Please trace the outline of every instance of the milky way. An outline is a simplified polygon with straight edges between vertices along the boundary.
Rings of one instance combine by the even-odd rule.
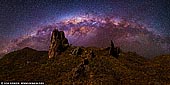
[[[51,33],[53,29],[57,29],[65,31],[66,36],[71,44],[79,46],[83,46],[88,47],[88,46],[101,47],[105,47],[109,46],[111,40],[113,40],[116,46],[120,47],[125,51],[132,51],[136,52],[141,55],[147,57],[151,57],[159,55],[164,54],[170,53],[169,24],[166,22],[169,22],[168,16],[169,12],[165,11],[169,9],[168,1],[156,0],[152,1],[144,0],[132,0],[134,1],[126,0],[119,1],[115,0],[80,0],[36,0],[27,0],[29,1],[21,0],[0,0],[1,5],[0,6],[2,10],[1,12],[0,26],[1,46],[0,44],[1,50],[0,54],[7,53],[15,50],[20,49],[26,46],[31,47],[38,50],[48,50]]]
[[[169,53],[170,52],[169,48],[170,48],[169,40],[163,36],[160,35],[153,31],[149,31],[148,28],[140,24],[124,19],[111,16],[109,17],[99,17],[90,15],[80,15],[78,16],[73,16],[69,18],[63,19],[62,21],[49,24],[49,25],[42,26],[31,32],[25,35],[10,42],[7,47],[2,51],[7,52],[8,52],[26,47],[26,46],[39,50],[48,50],[50,42],[50,38],[51,34],[54,29],[58,29],[64,31],[66,36],[68,39],[70,44],[77,46],[94,47],[107,47],[110,45],[110,41],[113,40],[116,46],[121,48],[124,51],[131,51],[136,52],[141,55],[147,57],[152,57],[157,55]]]

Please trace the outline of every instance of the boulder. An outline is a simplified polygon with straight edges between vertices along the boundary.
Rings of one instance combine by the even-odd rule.
[[[82,54],[82,49],[79,47],[78,47],[72,51],[72,55],[76,55],[77,56]]]

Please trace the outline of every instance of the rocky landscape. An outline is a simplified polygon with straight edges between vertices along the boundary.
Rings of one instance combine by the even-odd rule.
[[[99,85],[99,84],[103,85],[107,84],[112,85],[130,85],[134,84],[149,85],[165,85],[170,84],[170,55],[157,56],[151,59],[147,59],[141,56],[134,52],[124,52],[118,47],[114,46],[114,41],[110,40],[110,46],[103,48],[90,47],[76,46],[70,45],[64,33],[65,32],[54,29],[52,33],[50,44],[49,51],[38,51],[27,47],[7,54],[0,60],[0,80],[3,81],[43,81],[47,84],[72,84]]]

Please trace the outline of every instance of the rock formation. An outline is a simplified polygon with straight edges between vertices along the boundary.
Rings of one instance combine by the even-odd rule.
[[[114,55],[114,45],[112,39],[111,42],[111,46],[109,50],[109,55]]]
[[[115,48],[112,40],[111,41],[111,46],[109,50],[109,55],[111,55],[115,57],[116,58],[118,58],[120,52],[120,48],[116,47]]]
[[[49,58],[55,57],[55,56],[60,54],[62,52],[66,50],[66,49],[69,45],[68,40],[66,39],[63,31],[59,31],[56,29],[54,30],[53,30],[50,43],[49,51],[48,56],[49,54]]]
[[[72,51],[72,54],[77,56],[80,55],[81,55],[82,51],[83,50],[79,47],[78,47]]]

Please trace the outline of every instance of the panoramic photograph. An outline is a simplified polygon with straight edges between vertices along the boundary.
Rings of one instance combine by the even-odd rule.
[[[24,84],[31,85],[104,85],[170,85],[170,11],[170,0],[0,0],[0,85],[13,85],[11,84],[20,85]]]

